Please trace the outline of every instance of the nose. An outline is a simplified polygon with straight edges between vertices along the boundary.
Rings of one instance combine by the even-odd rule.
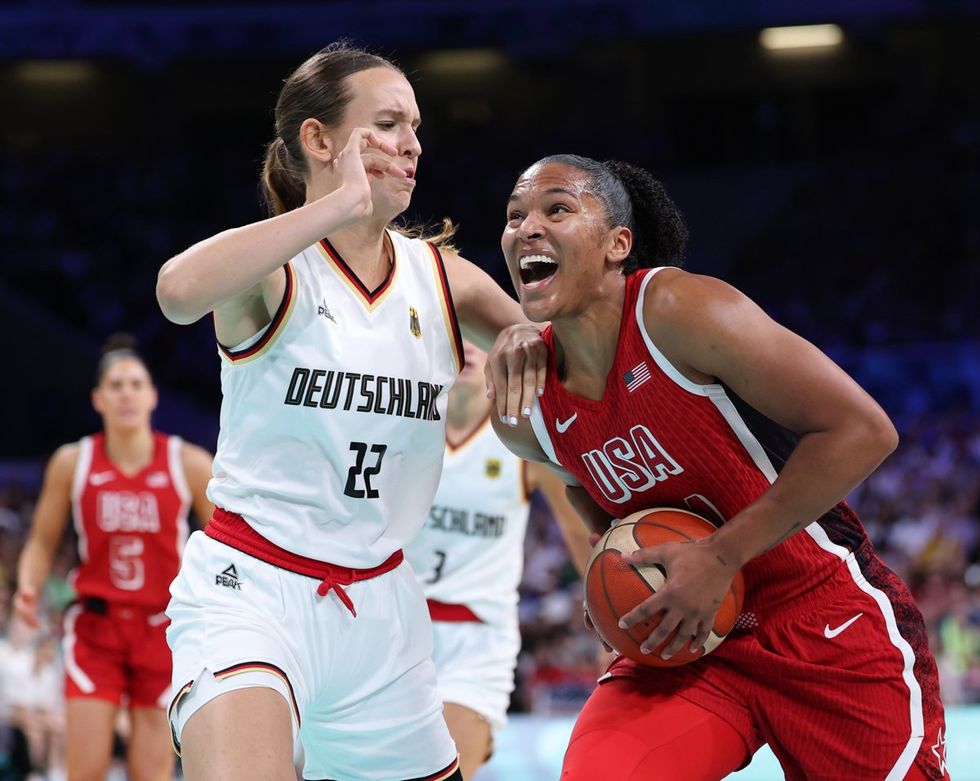
[[[421,145],[414,130],[408,130],[405,134],[405,136],[400,145],[401,155],[411,160],[420,157],[422,150]]]
[[[523,241],[529,241],[541,238],[543,234],[543,229],[540,222],[533,214],[529,214],[521,221],[517,231],[519,239]]]

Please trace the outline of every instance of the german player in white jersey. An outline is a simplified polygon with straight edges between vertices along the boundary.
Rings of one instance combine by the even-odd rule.
[[[518,619],[518,589],[523,567],[524,542],[533,491],[541,491],[559,525],[573,563],[581,575],[591,552],[587,529],[566,499],[563,481],[544,464],[526,462],[513,455],[500,441],[489,423],[493,402],[485,394],[484,371],[487,354],[470,342],[464,342],[466,365],[449,394],[446,437],[446,455],[441,480],[426,524],[404,552],[424,589],[433,624],[434,642],[433,660],[447,724],[459,750],[462,775],[468,780],[491,753],[494,733],[505,725],[520,642]]]
[[[310,779],[459,779],[457,753],[442,717],[430,655],[432,638],[424,597],[401,551],[423,524],[441,473],[448,391],[463,361],[459,320],[469,337],[487,347],[505,325],[524,321],[519,308],[486,274],[441,242],[408,237],[390,225],[409,205],[419,165],[419,113],[412,88],[400,70],[384,59],[341,44],[313,55],[286,79],[276,106],[276,137],[267,150],[263,181],[273,217],[205,239],[164,264],[156,291],[166,317],[184,325],[212,312],[222,365],[221,429],[209,495],[217,507],[206,534],[192,535],[168,611],[176,695],[170,707],[171,725],[187,779],[293,779],[298,756],[305,755],[304,776]],[[515,380],[522,410],[529,409],[539,377],[534,369]]]

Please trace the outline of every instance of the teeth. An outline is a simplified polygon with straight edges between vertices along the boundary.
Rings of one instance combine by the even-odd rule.
[[[532,263],[541,263],[557,265],[557,261],[553,258],[543,255],[528,255],[520,258],[520,268],[523,270],[527,270]]]

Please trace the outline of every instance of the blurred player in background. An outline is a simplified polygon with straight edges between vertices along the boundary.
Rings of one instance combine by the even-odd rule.
[[[308,778],[459,778],[458,757],[442,716],[431,659],[431,633],[424,597],[401,550],[423,524],[442,470],[447,393],[464,361],[458,319],[471,338],[488,347],[503,326],[524,321],[519,307],[489,276],[448,247],[448,233],[423,242],[390,225],[410,205],[422,149],[416,132],[421,120],[413,89],[402,72],[384,59],[339,43],[309,58],[287,78],[276,105],[276,137],[267,149],[264,183],[273,217],[214,235],[165,263],[156,290],[166,317],[184,325],[212,312],[222,360],[221,429],[209,495],[218,506],[205,534],[193,534],[169,610],[176,696],[170,714],[188,778],[292,778],[301,760]]]
[[[445,718],[458,749],[463,777],[469,779],[492,752],[493,734],[505,725],[520,641],[517,607],[531,494],[540,490],[558,523],[572,560],[581,576],[591,551],[586,527],[565,498],[565,483],[544,464],[525,462],[513,455],[500,441],[489,422],[494,403],[487,397],[483,375],[487,354],[470,342],[464,342],[466,365],[449,394],[446,431],[446,453],[442,476],[426,526],[404,551],[425,591],[434,630],[434,661]]]
[[[67,706],[67,772],[72,781],[101,781],[109,768],[117,709],[128,706],[132,728],[127,755],[129,777],[135,781],[170,779],[173,769],[166,712],[170,692],[171,660],[165,636],[170,583],[176,575],[187,536],[189,510],[205,521],[213,510],[204,492],[211,472],[211,455],[201,448],[153,430],[150,418],[157,404],[157,392],[147,367],[128,337],[110,339],[98,366],[92,404],[103,420],[103,431],[60,447],[48,462],[29,537],[18,563],[18,587],[14,602],[16,615],[29,626],[39,628],[39,598],[70,516],[75,521],[80,561],[73,580],[78,599],[66,612],[63,649]]]
[[[545,391],[529,422],[499,430],[516,454],[561,464],[581,486],[572,499],[599,532],[613,519],[659,505],[691,509],[722,525],[704,540],[649,547],[625,557],[634,564],[656,564],[666,570],[666,586],[623,617],[621,626],[634,627],[653,616],[661,620],[653,631],[638,629],[650,650],[675,633],[662,654],[666,659],[682,648],[700,649],[735,573],[742,568],[746,582],[745,611],[737,628],[712,654],[685,666],[654,669],[620,656],[579,716],[566,753],[562,777],[575,780],[669,778],[673,781],[720,779],[739,768],[767,741],[790,778],[937,779],[945,778],[945,728],[935,663],[928,648],[923,620],[906,586],[878,559],[860,521],[842,499],[894,449],[898,437],[887,415],[860,387],[814,346],[771,320],[740,292],[718,280],[679,270],[687,229],[660,182],[636,166],[560,154],[537,162],[520,176],[509,199],[501,246],[526,315],[534,322],[551,321],[544,334],[550,360]]]

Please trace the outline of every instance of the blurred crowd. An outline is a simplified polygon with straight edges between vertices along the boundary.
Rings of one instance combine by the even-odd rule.
[[[943,696],[947,705],[980,703],[980,414],[966,413],[910,419],[902,427],[902,445],[848,500],[857,510],[882,558],[911,585],[928,627],[930,644],[939,663]],[[46,617],[44,630],[33,635],[10,616],[15,567],[33,510],[34,492],[12,481],[0,490],[0,683],[0,779],[21,778],[24,767],[50,768],[49,778],[57,778],[64,727],[60,639],[62,613],[73,597],[68,574],[74,561],[73,540],[67,538],[45,591]],[[582,623],[582,586],[564,550],[559,531],[544,503],[534,502],[525,547],[525,567],[519,607],[523,641],[511,711],[544,714],[576,713],[595,684],[602,658],[596,638]]]

